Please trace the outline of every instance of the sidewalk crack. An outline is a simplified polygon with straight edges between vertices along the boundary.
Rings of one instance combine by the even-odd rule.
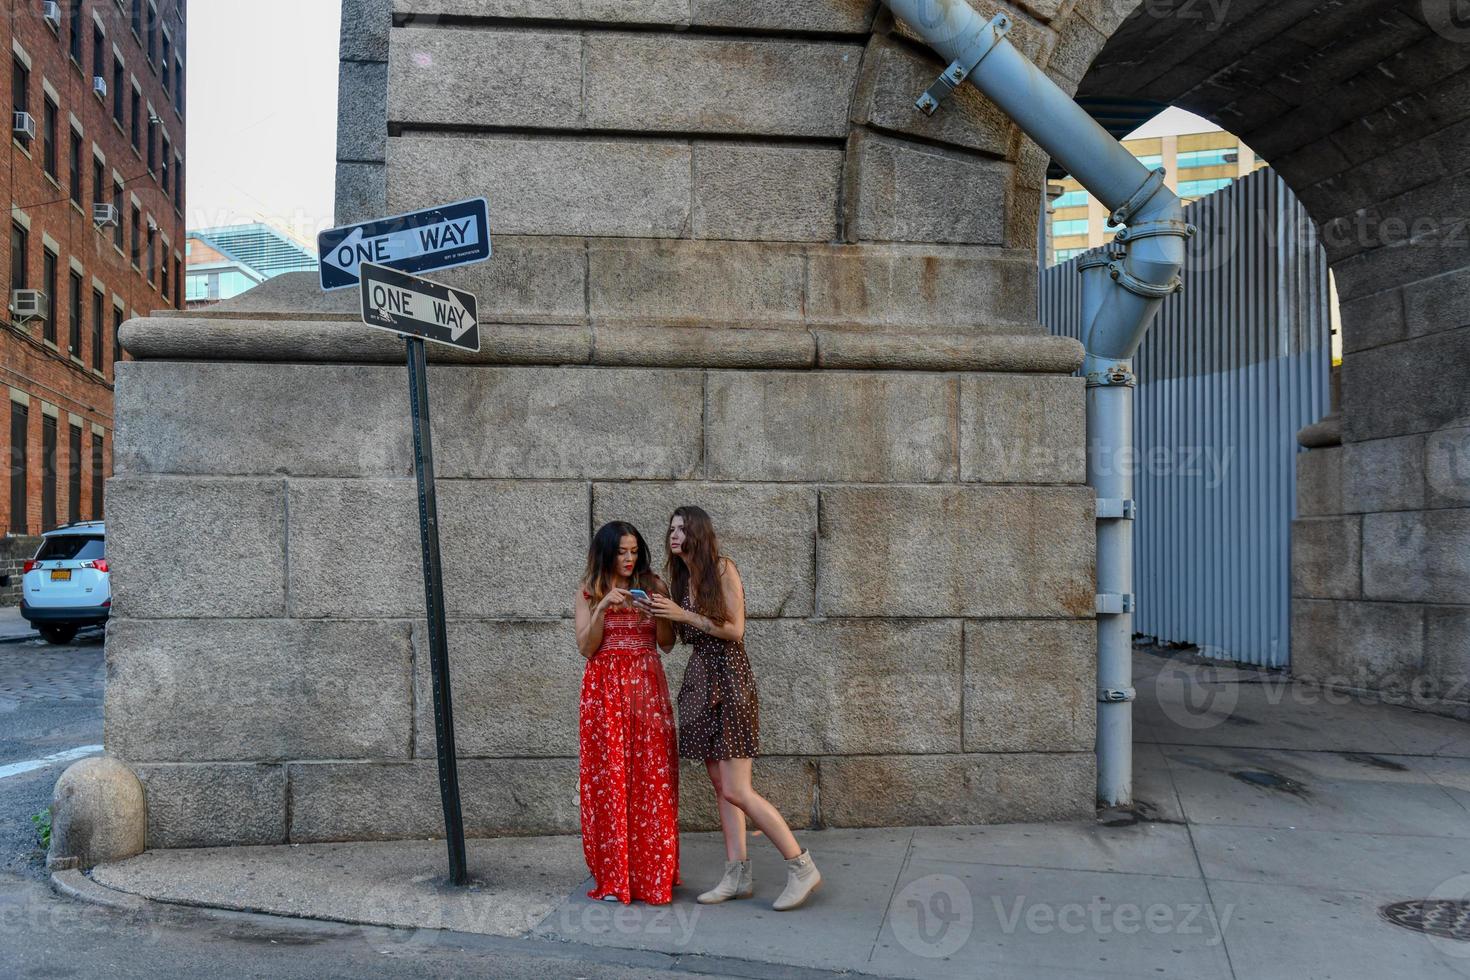
[[[913,844],[916,831],[911,828],[904,856],[894,880],[867,957],[867,962],[871,963],[881,938],[884,926],[887,922],[897,890],[911,861],[913,850]]]

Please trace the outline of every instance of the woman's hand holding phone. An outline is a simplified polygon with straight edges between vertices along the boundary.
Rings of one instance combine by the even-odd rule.
[[[685,611],[669,597],[661,594],[655,594],[650,597],[647,606],[649,613],[657,618],[675,621],[680,621]]]

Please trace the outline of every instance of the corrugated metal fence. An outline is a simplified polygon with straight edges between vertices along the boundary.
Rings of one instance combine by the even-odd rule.
[[[1135,430],[1139,517],[1134,527],[1138,604],[1134,630],[1164,642],[1194,643],[1210,657],[1267,666],[1289,664],[1290,524],[1295,512],[1295,434],[1328,413],[1331,348],[1330,288],[1325,254],[1305,210],[1274,171],[1262,170],[1187,208],[1187,219],[1199,228],[1185,270],[1186,291],[1166,301],[1138,354]],[[1041,281],[1041,320],[1056,334],[1079,337],[1081,279],[1074,260],[1045,271]]]

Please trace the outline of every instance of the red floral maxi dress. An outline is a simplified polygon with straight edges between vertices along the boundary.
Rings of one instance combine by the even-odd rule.
[[[601,645],[585,665],[580,704],[580,812],[585,861],[595,880],[589,898],[599,899],[612,894],[625,904],[637,899],[652,904],[669,904],[673,885],[679,885],[678,760],[673,714],[666,678],[657,648],[654,620],[634,610],[612,607],[605,612]]]

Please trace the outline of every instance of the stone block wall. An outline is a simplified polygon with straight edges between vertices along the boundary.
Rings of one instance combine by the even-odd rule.
[[[41,543],[40,536],[6,534],[0,537],[0,606],[19,606],[21,599],[22,571],[25,561],[34,556]]]
[[[960,823],[1083,817],[1093,811],[1095,687],[1093,498],[1085,477],[1080,351],[1071,341],[1036,337],[1026,360],[973,351],[942,371],[852,353],[840,367],[750,348],[740,369],[701,365],[697,350],[677,366],[606,363],[593,342],[583,364],[514,363],[488,349],[477,363],[432,362],[430,370],[455,707],[467,830],[474,835],[577,832],[577,703],[582,670],[569,613],[591,530],[614,517],[636,522],[662,561],[661,537],[673,507],[695,501],[712,511],[748,585],[749,647],[763,702],[759,783],[796,827]],[[150,847],[430,836],[441,833],[405,379],[392,337],[368,351],[312,349],[307,334],[354,324],[222,311],[210,316],[130,321],[123,336],[138,359],[119,365],[118,474],[108,486],[115,600],[107,647],[106,746],[138,771],[148,793]],[[686,830],[718,826],[703,767],[685,765],[681,798]],[[724,360],[759,330],[716,330]],[[265,360],[294,330],[298,363]],[[664,658],[676,691],[687,648]]]
[[[344,5],[337,216],[343,222],[479,194],[488,198],[499,261],[446,274],[500,317],[524,322],[611,321],[862,331],[1028,333],[1035,331],[1035,231],[1045,160],[989,102],[967,87],[934,119],[915,112],[912,102],[944,67],[876,0],[776,4],[760,0],[653,0],[625,3],[540,3],[500,0],[350,0]],[[1057,4],[977,2],[987,15],[1006,9],[1017,19],[1013,40],[1070,88],[1083,70],[1060,44]]]

